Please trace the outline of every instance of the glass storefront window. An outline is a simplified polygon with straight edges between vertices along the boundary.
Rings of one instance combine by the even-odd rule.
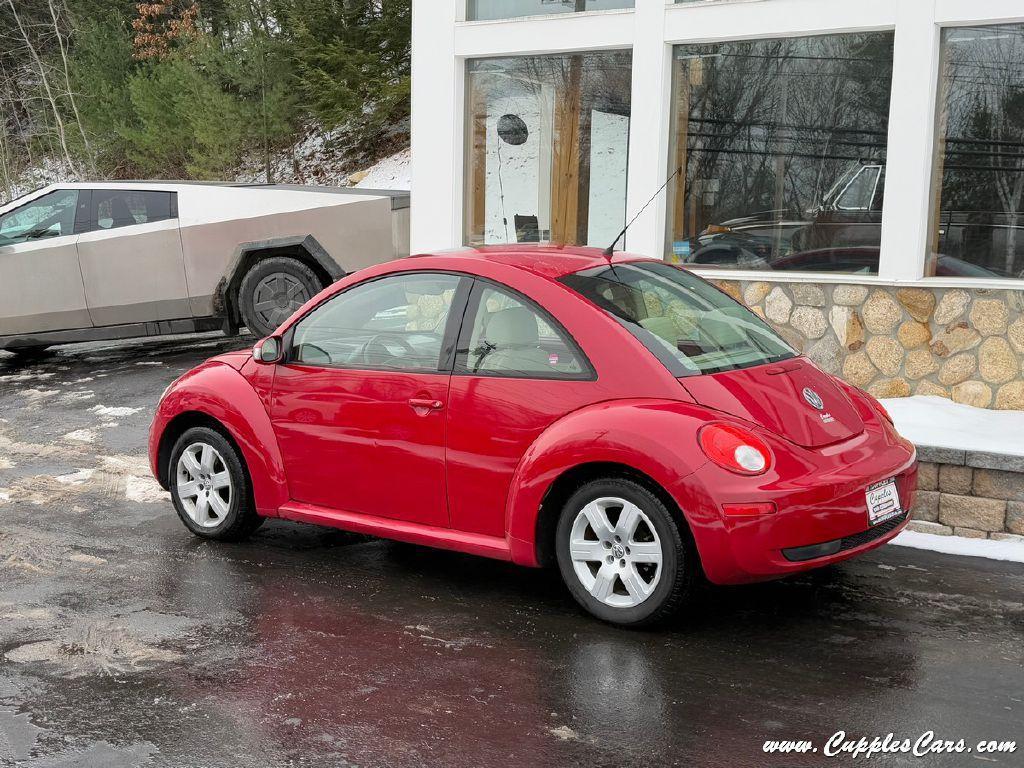
[[[614,51],[472,60],[467,65],[467,103],[465,205],[465,242],[470,245],[524,242],[609,245],[624,225],[631,83],[631,51]]]
[[[1024,24],[943,29],[942,47],[931,231],[932,245],[926,267],[926,276],[953,277],[1024,278]]]
[[[503,19],[528,16],[630,8],[634,8],[635,0],[467,0],[467,20],[482,20]]]
[[[878,266],[894,38],[891,32],[863,33],[676,46],[674,55],[670,171],[683,170],[669,185],[668,260],[675,262],[736,269],[843,272],[877,274]]]

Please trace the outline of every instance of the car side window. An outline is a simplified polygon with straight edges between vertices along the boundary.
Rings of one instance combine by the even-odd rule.
[[[471,300],[472,318],[468,315],[461,334],[456,356],[455,371],[464,374],[549,379],[586,379],[592,377],[591,369],[577,346],[549,315],[530,302],[510,291],[478,281]]]
[[[73,234],[77,203],[79,194],[77,190],[58,190],[42,196],[0,217],[0,246],[40,240]]]
[[[289,362],[309,365],[428,372],[441,371],[441,359],[447,322],[461,278],[452,274],[430,273],[410,273],[389,276],[357,285],[331,298],[295,325]]]
[[[875,193],[880,170],[879,166],[865,166],[849,182],[837,200],[836,207],[841,210],[848,211],[866,211],[870,209]]]
[[[149,223],[153,223],[177,218],[175,193],[171,192],[139,190],[132,189],[112,190],[99,189],[92,191],[92,207],[90,219],[90,229],[104,230]]]

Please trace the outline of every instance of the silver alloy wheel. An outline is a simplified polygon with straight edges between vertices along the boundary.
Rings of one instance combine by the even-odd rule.
[[[221,454],[212,446],[206,443],[193,443],[183,451],[177,463],[176,474],[176,488],[179,499],[189,517],[198,525],[205,528],[214,528],[221,524],[227,515],[232,503],[233,487],[229,470]]]
[[[663,554],[660,540],[652,522],[638,506],[622,498],[614,497],[603,497],[588,503],[577,515],[569,535],[570,555],[576,575],[582,585],[594,598],[607,605],[618,608],[630,608],[641,604],[653,593],[661,577]]]
[[[253,294],[253,307],[258,319],[272,330],[278,327],[299,308],[308,301],[310,297],[305,286],[293,276],[282,272],[277,272],[265,277],[256,287]]]

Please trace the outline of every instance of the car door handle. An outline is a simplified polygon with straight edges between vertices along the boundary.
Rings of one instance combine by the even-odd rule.
[[[439,400],[415,398],[413,398],[408,401],[410,406],[414,409],[439,410],[443,408],[443,402]]]

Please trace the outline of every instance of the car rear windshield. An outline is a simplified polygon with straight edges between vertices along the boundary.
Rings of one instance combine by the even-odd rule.
[[[781,361],[795,356],[794,351],[759,317],[705,281],[672,265],[656,262],[636,262],[604,266],[566,275],[561,281],[614,317],[667,366],[674,376],[690,376],[732,370]]]

